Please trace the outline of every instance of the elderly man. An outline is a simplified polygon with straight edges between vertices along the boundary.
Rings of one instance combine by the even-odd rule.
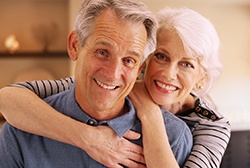
[[[136,115],[133,105],[127,97],[133,86],[140,71],[140,67],[148,54],[154,49],[156,22],[154,17],[141,2],[134,0],[85,0],[77,16],[75,30],[71,32],[68,38],[68,52],[71,59],[76,62],[75,73],[75,82],[69,90],[47,98],[44,100],[57,110],[66,115],[83,123],[95,126],[102,125],[111,127],[120,138],[129,130],[132,130],[141,133],[141,124]],[[38,167],[50,168],[75,167],[103,167],[105,166],[91,158],[88,152],[70,145],[40,136],[21,131],[6,123],[3,128],[0,134],[0,168],[19,167],[31,168]],[[169,134],[170,143],[175,147],[173,153],[179,156],[184,156],[178,158],[178,162],[183,162],[189,153],[192,143],[191,133],[186,132],[187,136],[179,136],[178,131],[188,126],[184,124],[178,124],[179,120],[172,120],[177,123],[174,134]],[[141,138],[132,142],[142,145]],[[166,126],[169,130],[174,126],[173,122],[168,128],[168,122]],[[145,167],[142,163],[135,166]],[[122,162],[120,165],[129,166]],[[179,137],[186,138],[188,139],[179,139]]]

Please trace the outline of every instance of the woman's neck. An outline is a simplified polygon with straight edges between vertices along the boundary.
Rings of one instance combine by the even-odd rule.
[[[186,111],[191,109],[195,107],[195,98],[191,95],[189,95],[184,101],[180,101],[173,104],[165,105],[160,107],[174,114],[179,114]]]

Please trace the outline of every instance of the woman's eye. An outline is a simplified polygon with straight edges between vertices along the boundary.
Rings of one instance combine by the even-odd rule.
[[[169,57],[168,57],[165,55],[161,53],[157,53],[156,52],[155,57],[156,62],[163,64],[171,62],[170,61]]]
[[[160,60],[167,60],[167,57],[165,55],[158,53],[154,55],[156,56],[156,58]]]
[[[194,68],[194,67],[191,63],[187,62],[181,62],[183,63],[179,63],[183,66],[189,68]]]

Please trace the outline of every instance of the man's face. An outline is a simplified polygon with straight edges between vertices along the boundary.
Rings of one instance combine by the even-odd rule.
[[[124,113],[124,100],[131,90],[138,75],[147,38],[147,34],[143,24],[138,25],[133,25],[127,22],[121,21],[112,10],[106,10],[96,20],[92,33],[88,38],[83,46],[80,46],[77,53],[76,72],[76,99],[80,106],[91,116],[99,120],[106,120],[115,117]]]

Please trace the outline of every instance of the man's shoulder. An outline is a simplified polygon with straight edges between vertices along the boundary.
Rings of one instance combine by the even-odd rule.
[[[172,139],[173,137],[173,140],[184,137],[192,139],[192,134],[187,124],[181,119],[175,115],[167,111],[163,110],[162,111],[162,112],[167,133],[169,134],[169,138]]]
[[[186,123],[181,119],[175,115],[167,111],[163,110],[162,111],[163,116],[165,124],[166,125],[171,125],[171,127],[173,123],[174,125],[172,126],[186,126],[188,127]]]
[[[193,137],[191,132],[189,128],[185,122],[173,114],[169,112],[162,110],[162,112],[165,124],[166,130],[168,137],[168,139],[175,157],[180,166],[183,165],[186,159],[189,155],[193,145]]]
[[[45,98],[44,101],[51,105],[51,106],[55,106],[59,104],[62,104],[62,102],[66,102],[66,99],[71,99],[72,96],[73,98],[73,94],[71,94],[72,90],[71,92],[72,89],[68,90],[67,90],[57,93],[58,94],[54,94]]]

